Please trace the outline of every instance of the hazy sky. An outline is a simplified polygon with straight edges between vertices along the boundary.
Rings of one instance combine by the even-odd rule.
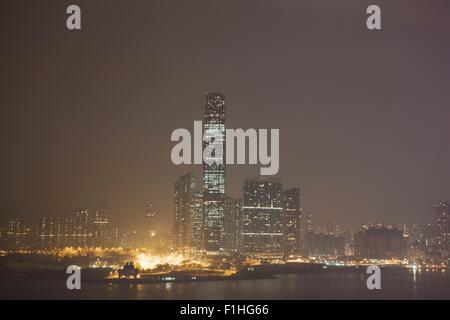
[[[286,187],[300,186],[303,211],[314,213],[316,222],[322,223],[329,219],[346,227],[356,227],[369,220],[390,223],[424,223],[433,221],[433,204],[440,199],[450,199],[450,2],[446,0],[347,1],[323,0],[236,0],[48,1],[1,0],[0,11],[1,56],[0,133],[0,222],[6,222],[10,216],[28,213],[35,215],[68,215],[76,208],[105,202],[111,207],[114,222],[127,225],[142,219],[145,202],[154,201],[162,222],[169,226],[173,213],[173,184],[178,175],[200,167],[174,166],[170,158],[172,130],[185,127],[192,131],[193,120],[202,120],[205,93],[213,90],[227,94],[227,126],[231,128],[280,128],[280,177]],[[236,197],[240,195],[245,177],[259,174],[259,166],[227,167],[227,193]],[[382,31],[368,31],[365,27],[365,8],[374,2],[382,7]],[[66,5],[78,3],[82,10],[82,31],[72,32],[66,30]]]

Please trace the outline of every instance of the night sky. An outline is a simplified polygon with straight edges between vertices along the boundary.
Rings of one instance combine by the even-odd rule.
[[[428,223],[434,220],[433,204],[438,200],[450,200],[450,2],[446,0],[347,1],[321,0],[255,0],[61,1],[1,0],[0,119],[0,223],[6,222],[10,217],[27,213],[37,216],[67,216],[76,208],[93,206],[104,201],[111,208],[113,222],[128,226],[142,220],[145,203],[154,201],[162,225],[169,230],[173,214],[173,184],[178,175],[194,169],[200,178],[201,166],[174,166],[170,158],[170,133],[177,128],[187,128],[192,132],[193,120],[202,120],[205,92],[224,92],[227,97],[227,126],[231,128],[280,128],[280,177],[285,187],[300,186],[303,211],[313,213],[317,224],[330,220],[348,229],[370,221],[389,223]],[[227,167],[227,194],[236,197],[240,196],[245,177],[259,175],[259,166]],[[379,4],[382,10],[382,31],[370,31],[365,28],[366,9],[369,4]],[[82,12],[82,30],[73,32],[66,30],[66,7],[71,3],[80,5]]]

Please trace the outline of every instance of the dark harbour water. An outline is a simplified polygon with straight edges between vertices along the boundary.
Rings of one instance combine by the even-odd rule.
[[[381,290],[367,290],[366,285],[366,274],[348,271],[334,271],[319,273],[278,275],[276,279],[239,280],[156,284],[128,284],[82,283],[82,289],[70,291],[66,289],[65,280],[30,278],[18,273],[0,273],[0,299],[170,299],[223,299],[227,300],[242,299],[280,299],[284,300],[305,299],[450,299],[450,272],[414,272],[407,270],[382,270],[381,285]]]

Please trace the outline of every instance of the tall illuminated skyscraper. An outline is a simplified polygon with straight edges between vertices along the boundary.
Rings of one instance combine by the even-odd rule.
[[[283,207],[283,211],[284,243],[284,251],[286,256],[293,255],[300,253],[301,245],[301,231],[300,226],[301,220],[301,216],[300,197],[299,188],[293,188],[284,191]]]
[[[283,209],[282,205],[283,201],[283,195],[282,184],[278,180],[272,179],[250,179],[245,182],[243,193],[243,202],[242,206],[243,218],[243,231],[242,235],[243,241],[243,253],[256,258],[281,258],[283,254],[282,250],[283,240],[283,224],[282,219]]]
[[[213,154],[211,159],[217,160],[209,164],[203,160],[203,185],[204,189],[203,198],[205,226],[204,229],[204,248],[207,254],[219,254],[224,252],[224,216],[225,186],[225,95],[218,93],[210,93],[206,95],[206,101],[203,128],[204,135],[203,146],[203,150],[211,143],[218,144],[222,143],[223,151],[222,155]]]
[[[192,227],[191,226],[192,222],[191,217],[193,200],[196,192],[195,175],[193,171],[180,176],[174,187],[174,249],[180,254],[187,254],[191,252]]]

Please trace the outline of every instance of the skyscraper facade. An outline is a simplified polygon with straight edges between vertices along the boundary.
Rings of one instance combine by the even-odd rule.
[[[203,207],[203,195],[200,191],[196,191],[190,205],[190,229],[191,227],[190,245],[193,251],[201,251],[203,248],[203,230],[204,226]]]
[[[7,233],[8,243],[11,248],[24,248],[30,241],[32,229],[30,225],[26,222],[26,217],[21,218],[16,218],[10,221],[8,225]]]
[[[226,197],[225,202],[225,247],[228,253],[240,253],[242,250],[242,199],[233,199],[229,197]]]
[[[39,234],[40,244],[39,244],[41,248],[47,247],[51,247],[55,246],[55,240],[57,239],[56,234],[57,236],[57,225],[54,218],[49,218],[43,217],[45,218],[41,218],[38,234]]]
[[[283,239],[283,226],[282,219],[283,209],[282,205],[283,201],[282,183],[274,179],[250,179],[245,182],[243,193],[243,253],[256,258],[281,258],[283,255],[282,249]]]
[[[155,219],[156,213],[155,209],[154,204],[155,203],[151,202],[146,205],[144,210],[145,220],[145,225],[144,234],[145,240],[144,242],[150,247],[154,245],[153,241],[155,238]]]
[[[101,245],[106,245],[108,236],[108,232],[109,220],[110,212],[108,207],[104,204],[99,204],[95,209],[95,215],[93,221],[93,232],[95,243]]]
[[[206,95],[206,101],[203,125],[203,132],[204,136],[203,143],[203,150],[208,147],[211,143],[223,145],[222,154],[214,152],[203,163],[203,195],[204,217],[205,224],[204,229],[204,243],[203,247],[207,254],[219,254],[225,252],[224,235],[225,237],[224,222],[225,180],[225,95],[218,93],[211,93]]]
[[[444,253],[450,250],[450,202],[439,201],[435,206],[437,234],[436,237],[436,243],[439,249]]]
[[[362,258],[383,259],[400,258],[404,258],[406,251],[406,242],[402,230],[395,228],[389,228],[381,226],[370,227],[366,230],[362,230],[354,235],[355,256]]]
[[[309,232],[313,232],[313,217],[312,213],[308,213],[306,217],[305,229],[306,233]]]
[[[70,230],[74,240],[76,246],[84,247],[90,245],[92,242],[93,236],[92,225],[91,220],[92,222],[92,215],[90,210],[86,208],[83,208],[78,210],[74,213],[73,218],[70,222],[71,225]]]
[[[174,240],[173,242],[175,251],[180,254],[188,254],[191,250],[191,239],[192,235],[191,226],[191,209],[196,190],[195,177],[194,171],[180,176],[178,181],[174,184]]]
[[[300,193],[298,188],[292,188],[284,191],[283,206],[283,215],[284,251],[285,256],[299,254],[301,249],[301,231],[300,227],[301,219]]]

